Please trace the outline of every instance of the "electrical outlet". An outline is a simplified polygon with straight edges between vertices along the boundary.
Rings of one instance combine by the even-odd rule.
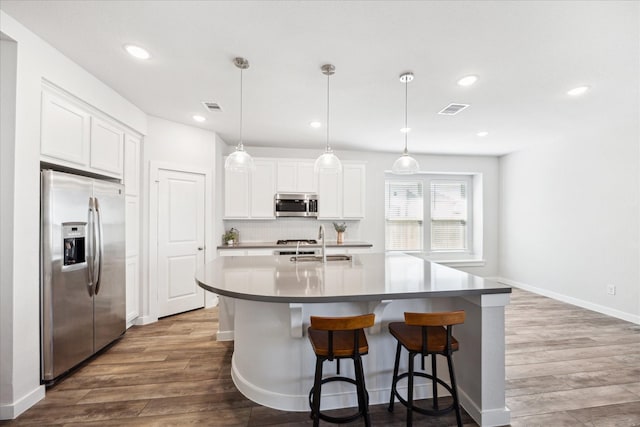
[[[607,287],[607,294],[611,295],[615,295],[616,293],[616,289],[615,285],[611,284],[608,284]]]

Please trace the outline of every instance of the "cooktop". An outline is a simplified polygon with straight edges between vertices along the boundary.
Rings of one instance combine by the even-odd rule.
[[[277,240],[277,244],[279,245],[294,244],[300,243],[301,244],[317,244],[317,241],[314,239],[290,239],[286,240]]]

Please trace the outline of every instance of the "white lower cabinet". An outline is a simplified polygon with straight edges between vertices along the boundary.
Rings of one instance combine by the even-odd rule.
[[[140,272],[139,265],[139,259],[138,255],[126,257],[126,320],[127,328],[131,326],[135,320],[139,315],[139,292],[140,288],[139,283]]]
[[[218,249],[218,256],[224,257],[229,256],[270,256],[274,255],[274,249]]]

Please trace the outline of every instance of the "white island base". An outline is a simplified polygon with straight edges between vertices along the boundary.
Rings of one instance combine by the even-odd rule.
[[[480,426],[509,425],[511,412],[505,405],[505,371],[504,306],[509,303],[509,292],[468,296],[320,303],[287,303],[267,302],[221,297],[221,307],[233,307],[234,351],[232,362],[232,378],[238,389],[248,398],[262,405],[286,411],[309,411],[308,395],[313,383],[315,356],[306,335],[310,315],[337,316],[363,314],[372,312],[376,313],[376,325],[368,330],[369,352],[363,359],[366,382],[371,404],[388,404],[396,346],[396,341],[388,332],[388,323],[403,320],[404,311],[435,311],[466,310],[465,324],[454,326],[454,336],[460,341],[460,350],[454,354],[454,364],[458,385],[460,403]],[[355,388],[347,384],[329,383],[323,386],[322,410],[357,406]],[[431,383],[417,381],[414,397],[418,399],[431,397]],[[341,362],[341,372],[353,376],[353,366],[348,359]],[[448,381],[446,362],[438,365],[438,375]],[[325,363],[324,373],[335,371],[335,364]],[[406,369],[407,354],[403,352],[401,359],[401,369]],[[406,391],[406,379],[397,389]],[[438,395],[448,395],[441,387]],[[426,360],[425,367],[430,371],[430,361]],[[416,369],[421,365],[416,360]]]

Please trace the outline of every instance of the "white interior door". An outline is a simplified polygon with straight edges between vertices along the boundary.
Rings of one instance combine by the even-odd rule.
[[[204,291],[196,283],[194,279],[196,270],[204,265],[205,257],[205,176],[202,174],[170,170],[158,169],[159,188],[158,195],[158,299],[159,317],[170,315],[202,307],[204,306]]]

